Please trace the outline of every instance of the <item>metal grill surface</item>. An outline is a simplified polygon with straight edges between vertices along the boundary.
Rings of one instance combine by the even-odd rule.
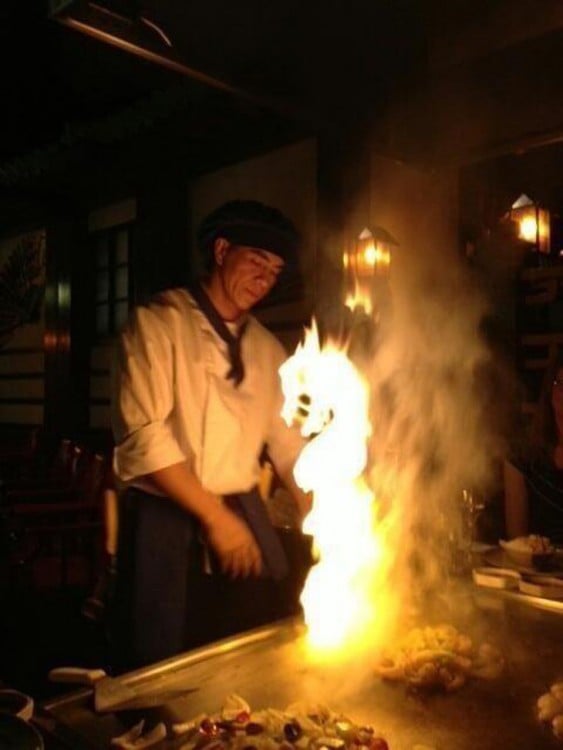
[[[460,622],[475,610],[480,614],[467,625],[472,637],[489,639],[503,650],[507,663],[504,676],[495,681],[472,680],[455,694],[414,695],[408,692],[404,685],[385,683],[375,676],[369,664],[331,668],[315,666],[306,660],[303,627],[294,622],[285,622],[199,649],[123,677],[125,684],[140,686],[150,694],[183,688],[198,689],[158,709],[102,715],[94,713],[91,690],[83,690],[44,704],[42,726],[75,750],[109,749],[111,739],[144,716],[150,721],[164,720],[168,725],[218,710],[229,693],[241,694],[254,709],[270,707],[282,709],[296,701],[323,702],[356,722],[370,724],[388,740],[391,750],[411,750],[417,743],[443,750],[526,750],[558,747],[548,727],[541,726],[535,717],[535,701],[556,679],[563,680],[563,608],[473,589],[459,600]],[[157,747],[161,750],[177,750],[185,743],[179,738],[170,738]]]

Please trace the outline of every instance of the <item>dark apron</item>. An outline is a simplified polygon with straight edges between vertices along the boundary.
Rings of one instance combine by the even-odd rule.
[[[159,497],[130,487],[120,498],[117,576],[113,601],[110,608],[109,629],[110,640],[114,648],[113,663],[119,672],[166,658],[183,650],[185,639],[184,624],[186,616],[190,580],[198,565],[196,558],[199,546],[195,519],[166,497]]]
[[[156,496],[130,487],[120,499],[117,575],[113,601],[110,606],[109,635],[113,650],[112,660],[115,671],[125,671],[156,662],[195,647],[299,612],[299,595],[310,565],[310,539],[297,532],[291,537],[270,527],[269,532],[259,508],[265,509],[256,491],[227,498],[227,502],[248,524],[258,540],[263,556],[277,571],[274,576],[233,580],[219,572],[215,565],[211,575],[203,569],[207,550],[201,540],[200,527],[196,519],[168,498]],[[285,565],[280,559],[276,542],[285,558]]]

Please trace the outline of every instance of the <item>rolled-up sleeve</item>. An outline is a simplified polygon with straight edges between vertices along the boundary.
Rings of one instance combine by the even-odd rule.
[[[115,441],[114,465],[117,476],[124,482],[180,462],[186,459],[170,427],[169,418],[174,407],[174,369],[172,344],[162,321],[151,308],[140,307],[134,312],[120,339],[115,370],[114,398],[112,402],[112,419]]]

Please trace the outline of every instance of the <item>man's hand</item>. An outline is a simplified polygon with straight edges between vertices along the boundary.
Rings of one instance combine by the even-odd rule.
[[[246,577],[260,574],[262,570],[262,556],[253,535],[246,525],[231,511],[222,504],[218,495],[214,494],[203,488],[200,481],[185,461],[164,468],[146,475],[146,479],[150,480],[160,492],[171,498],[187,511],[197,516],[205,529],[209,542],[217,554],[223,571],[233,577]]]
[[[242,521],[231,511],[219,503],[214,511],[206,520],[207,539],[217,554],[221,565],[222,571],[234,578],[241,577],[258,576],[262,570],[262,556],[254,537],[246,524]]]

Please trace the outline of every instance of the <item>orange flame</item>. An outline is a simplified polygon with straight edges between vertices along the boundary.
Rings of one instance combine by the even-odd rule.
[[[313,507],[304,524],[304,531],[313,535],[319,558],[309,575],[301,598],[308,627],[308,641],[314,652],[331,653],[337,656],[376,641],[381,601],[379,596],[385,579],[385,560],[390,557],[385,548],[385,527],[377,522],[377,503],[364,478],[371,427],[368,417],[369,391],[367,383],[343,351],[331,342],[321,349],[314,321],[303,342],[279,370],[286,402],[281,413],[287,424],[299,420],[302,434],[310,439],[303,450],[294,470],[295,479],[304,490],[313,492]]]

